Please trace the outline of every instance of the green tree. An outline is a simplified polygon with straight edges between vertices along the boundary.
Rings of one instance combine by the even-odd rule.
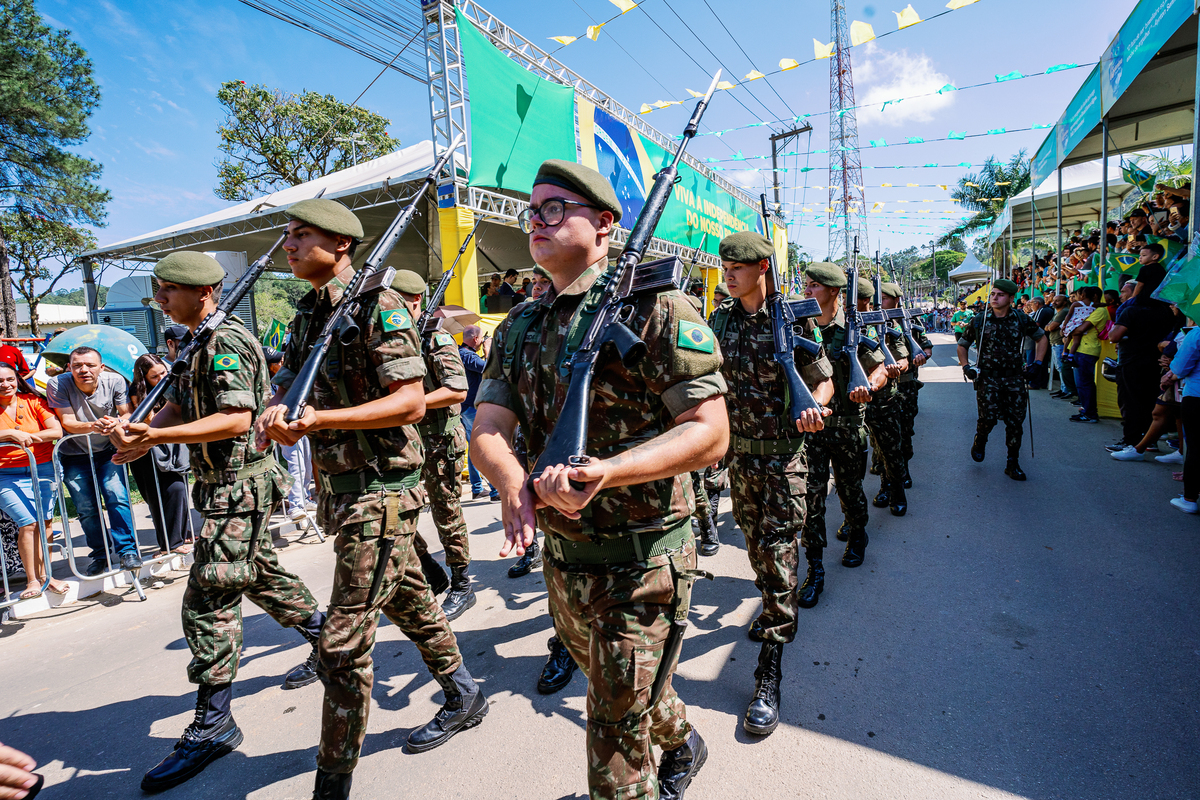
[[[41,303],[47,305],[86,305],[85,290],[81,287],[73,289],[57,289],[42,298]],[[109,287],[97,284],[97,306],[102,308],[105,304]]]
[[[391,121],[380,115],[345,103],[332,96],[306,91],[296,95],[259,84],[250,86],[240,81],[227,81],[217,91],[217,98],[227,114],[217,129],[222,156],[216,164],[219,182],[214,193],[224,200],[244,201],[288,186],[293,186],[395,151],[400,145],[399,141],[390,137],[386,129]]]
[[[44,24],[33,0],[0,0],[0,211],[64,222],[103,224],[110,194],[96,184],[102,169],[99,164],[66,149],[85,140],[90,133],[87,120],[100,102],[100,91],[92,76],[92,64],[83,48],[71,39],[69,31],[57,31]],[[0,327],[6,335],[15,335],[16,319],[6,236],[14,233],[0,226]]]
[[[939,283],[944,283],[948,278],[948,273],[959,266],[966,259],[966,254],[948,250],[936,250],[936,275]],[[932,278],[931,259],[927,257],[917,262],[912,266],[912,273],[917,279],[927,280]]]
[[[1181,155],[1178,159],[1171,157],[1169,150],[1161,150],[1157,155],[1138,155],[1130,159],[1140,167],[1156,177],[1156,183],[1160,183],[1176,188],[1191,180],[1193,165],[1192,159],[1185,154]]]
[[[1026,158],[1026,152],[1023,148],[1006,162],[998,162],[994,156],[988,158],[979,173],[969,173],[958,181],[958,186],[951,194],[951,198],[975,214],[971,217],[955,226],[939,239],[938,247],[947,247],[956,239],[986,229],[1003,209],[1007,200],[1030,187],[1030,160]]]
[[[262,333],[268,330],[272,319],[278,320],[286,326],[291,322],[295,315],[297,301],[311,290],[311,285],[306,281],[291,278],[283,279],[266,272],[256,281],[253,289],[256,321],[258,330]]]
[[[37,309],[43,299],[54,291],[61,278],[80,269],[80,254],[97,246],[93,235],[85,229],[48,218],[28,216],[24,214],[10,214],[0,218],[0,225],[10,233],[8,241],[13,286],[29,307],[31,335],[40,336]]]

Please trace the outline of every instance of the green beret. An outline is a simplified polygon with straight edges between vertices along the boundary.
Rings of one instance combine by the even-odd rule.
[[[572,192],[586,199],[601,209],[610,211],[614,216],[614,221],[620,221],[622,214],[622,207],[612,186],[599,172],[583,165],[560,159],[550,159],[541,164],[533,185],[546,184],[554,185]]]
[[[411,295],[423,295],[427,288],[426,281],[420,277],[417,273],[409,270],[397,270],[390,287],[399,292]]]
[[[847,284],[847,278],[843,268],[832,262],[815,262],[808,265],[806,272],[808,278],[830,288],[844,288]]]
[[[319,198],[302,200],[286,209],[285,213],[291,220],[298,220],[331,233],[349,236],[356,240],[361,240],[364,236],[362,225],[357,216],[342,204],[333,200]]]
[[[745,230],[730,235],[721,240],[719,247],[719,256],[723,260],[748,264],[754,264],[774,255],[774,247],[771,241],[765,236],[755,231]]]
[[[1018,287],[1016,283],[1007,279],[999,279],[994,282],[992,288],[1009,295],[1014,295],[1018,292]]]
[[[540,265],[535,265],[532,270],[534,274],[542,277],[549,280],[552,280],[552,276],[550,274],[545,268]]]
[[[703,313],[703,299],[699,297],[690,294],[686,295],[688,299],[694,307],[696,311]]]
[[[193,286],[211,286],[224,281],[225,272],[219,263],[212,257],[202,253],[191,251],[178,251],[170,254],[155,264],[154,274],[160,280],[178,284]]]
[[[874,286],[872,281],[859,275],[857,285],[858,299],[873,299],[874,293]]]
[[[891,282],[884,282],[882,285],[882,290],[883,294],[890,297],[899,298],[903,296],[902,288],[898,284]]]
[[[723,295],[727,297],[731,296],[728,289],[727,284],[721,281],[714,289],[714,294],[719,294]]]

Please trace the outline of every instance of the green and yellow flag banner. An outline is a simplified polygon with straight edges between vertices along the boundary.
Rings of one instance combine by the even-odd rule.
[[[265,346],[278,350],[283,348],[286,337],[286,327],[279,320],[273,319],[261,339],[261,344]]]
[[[1178,261],[1168,272],[1166,277],[1152,296],[1157,299],[1176,305],[1184,315],[1200,323],[1200,257],[1192,255]]]

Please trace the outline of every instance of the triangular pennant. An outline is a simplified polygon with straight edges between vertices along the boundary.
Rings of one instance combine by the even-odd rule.
[[[796,60],[788,58],[780,59],[779,65],[779,69],[783,71],[789,70],[795,68],[799,65]]]
[[[813,41],[815,58],[818,60],[830,58],[835,48],[835,42],[832,42],[827,45],[820,42],[814,38]]]
[[[586,36],[593,41],[597,41],[600,31],[605,23],[600,23],[600,24],[588,26]]]
[[[548,38],[555,41],[559,43],[564,46],[568,45],[577,40],[578,37],[572,36],[557,36]]]
[[[637,7],[637,3],[630,0],[609,0],[620,9],[622,14],[626,13],[631,10]]]
[[[945,7],[951,10],[957,10],[965,7],[979,1],[980,0],[950,0]]]
[[[766,77],[764,74],[756,70],[752,70],[742,79],[745,81],[751,81]]]
[[[923,21],[915,10],[910,3],[902,12],[892,12],[897,16],[898,29],[903,29],[919,23]]]
[[[850,37],[852,46],[857,46],[873,40],[876,38],[875,34],[871,25],[867,23],[859,21],[852,21],[850,28]]]

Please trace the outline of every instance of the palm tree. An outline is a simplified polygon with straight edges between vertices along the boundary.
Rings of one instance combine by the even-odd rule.
[[[950,197],[967,209],[975,212],[974,216],[955,226],[941,237],[938,242],[939,246],[947,246],[955,239],[985,229],[1003,209],[1007,200],[1030,187],[1030,161],[1026,156],[1026,150],[1022,149],[1005,163],[997,161],[993,155],[987,159],[980,173],[970,173],[959,180],[958,185]]]
[[[1169,150],[1160,150],[1157,155],[1142,155],[1134,156],[1130,160],[1155,177],[1157,182],[1176,188],[1191,180],[1193,165],[1192,159],[1185,154],[1181,154],[1178,160],[1171,157]]]

